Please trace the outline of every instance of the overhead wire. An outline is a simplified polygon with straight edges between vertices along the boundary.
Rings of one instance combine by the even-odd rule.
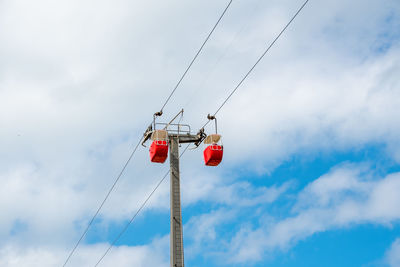
[[[95,213],[92,217],[89,223],[75,245],[69,254],[63,265],[65,267],[76,250],[83,239],[86,235],[89,229],[102,208],[117,184],[136,151],[143,139],[143,137],[141,137],[138,143],[135,147],[122,169],[109,190],[98,208]],[[198,57],[205,45],[208,41],[220,22],[234,0],[230,0],[210,32],[204,41],[187,68],[172,91],[169,95],[167,99],[162,106],[161,111],[163,110],[175,92],[194,63]]]
[[[142,137],[131,153],[124,165],[122,169],[114,182],[111,187],[108,191],[105,197],[98,208],[85,229],[85,230],[77,242],[72,250],[69,254],[63,265],[63,267],[65,267],[68,262],[75,251],[87,233],[92,224],[107,200],[114,189],[132,158],[140,144],[143,138],[144,137]]]
[[[228,96],[222,103],[218,108],[213,115],[214,117],[218,113],[227,102],[237,90],[243,83],[259,63],[274,45],[276,42],[286,30],[294,20],[307,4],[310,0],[306,0],[301,6],[290,20],[280,32],[276,37],[269,45],[267,48],[253,65],[236,86]],[[209,119],[203,126],[202,128],[204,128],[210,121]]]
[[[220,16],[210,32],[195,55],[190,63],[184,72],[172,91],[167,98],[160,111],[162,112],[165,107],[183,80],[197,58],[203,49],[203,48],[215,30],[225,14],[229,8],[233,1],[234,0],[230,0],[229,2]]]
[[[301,6],[295,14],[280,32],[254,64],[234,89],[223,102],[216,111],[213,116],[217,114],[246,79],[258,64],[268,52],[297,16],[303,9],[307,4],[310,0],[306,0]],[[157,184],[153,190],[148,196],[137,211],[126,225],[113,241],[108,248],[105,253],[104,253],[96,264],[95,267],[101,262],[120,238],[126,231],[140,212],[156,191],[168,175],[169,170]],[[188,148],[190,144],[189,143],[179,157],[180,159]],[[202,128],[203,128],[211,121],[209,120]]]
[[[112,248],[121,237],[124,234],[135,219],[147,203],[166,178],[170,172],[169,169],[159,181],[151,192],[147,197],[145,200],[134,214],[129,221],[125,226],[118,234],[111,244],[109,245],[107,249],[94,266],[95,267],[97,267]],[[179,157],[180,159],[187,150],[190,145],[191,144],[188,144],[180,155]]]
[[[220,65],[221,61],[225,59],[228,53],[228,52],[241,34],[243,32],[248,28],[251,21],[252,20],[245,20],[246,23],[242,25],[242,26],[234,35],[224,49],[224,53],[221,54],[217,59],[212,66],[208,68],[207,72],[204,79],[198,84],[197,89],[192,93],[192,97],[185,103],[183,107],[186,107],[193,102],[194,99],[196,99],[195,96],[198,95],[198,92],[202,91],[206,84],[210,78],[214,73],[219,65]],[[257,1],[253,8],[255,11],[259,7],[260,3],[263,0],[257,0]]]

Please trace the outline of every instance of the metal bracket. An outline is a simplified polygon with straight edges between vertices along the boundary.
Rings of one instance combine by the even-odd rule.
[[[179,115],[183,116],[184,109],[183,111],[183,108],[180,112],[179,110],[179,113],[166,125],[164,129],[166,130],[171,123],[172,125],[172,123]]]
[[[163,112],[162,110],[153,114],[153,126],[155,130],[155,123],[156,117],[162,116]]]
[[[207,134],[205,134],[204,129],[205,128],[201,128],[197,134],[199,138],[195,143],[194,141],[194,145],[196,146],[196,149],[204,140],[207,136]]]
[[[153,115],[153,123],[150,125],[148,127],[143,135],[142,146],[146,147],[145,143],[151,138],[151,136],[156,129],[156,125],[163,125],[165,130],[167,130],[169,135],[176,135],[180,136],[179,140],[179,144],[184,143],[194,143],[195,147],[194,149],[198,147],[204,140],[207,136],[207,135],[202,127],[196,135],[190,134],[191,130],[189,125],[181,124],[174,124],[172,123],[178,116],[183,114],[183,109],[168,123],[156,123],[155,121],[156,117],[162,115],[162,111],[158,112]],[[171,126],[172,130],[167,128]],[[177,129],[173,129],[173,127],[177,127]],[[182,127],[187,128],[187,130],[182,128]]]
[[[152,125],[151,126],[150,124],[143,135],[143,140],[141,144],[143,145],[141,146],[147,147],[143,144],[149,139],[150,139],[151,135],[153,131],[153,129]]]
[[[217,118],[213,115],[208,114],[207,118],[210,120],[215,120],[215,127],[216,135],[218,133],[217,130]]]

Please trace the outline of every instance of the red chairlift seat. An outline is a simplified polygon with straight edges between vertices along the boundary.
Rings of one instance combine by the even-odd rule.
[[[155,131],[154,131],[151,137],[153,141],[151,145],[149,150],[150,152],[150,158],[151,162],[160,163],[164,163],[166,160],[168,156],[168,134],[166,130],[157,130]]]
[[[206,148],[203,153],[204,157],[205,165],[210,166],[215,166],[219,165],[222,160],[223,156],[223,147],[220,143],[221,136],[217,134],[208,135],[204,142],[205,144],[209,144]]]

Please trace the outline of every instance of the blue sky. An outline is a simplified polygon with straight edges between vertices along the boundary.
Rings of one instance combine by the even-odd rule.
[[[388,266],[382,256],[400,233],[400,229],[396,223],[388,225],[378,225],[372,222],[368,222],[356,226],[352,225],[315,234],[282,251],[276,251],[261,261],[254,262],[253,266],[321,266],[322,261],[327,266]],[[235,217],[234,221],[219,226],[216,230],[217,238],[224,240],[230,240],[234,232],[238,230],[240,226],[247,225],[258,228],[260,217],[259,209],[264,213],[279,219],[291,216],[290,207],[294,201],[294,197],[308,184],[329,171],[334,166],[351,163],[366,163],[371,164],[371,171],[377,172],[379,176],[398,172],[400,168],[396,163],[385,157],[384,149],[377,144],[358,151],[343,153],[334,153],[317,158],[303,157],[296,157],[285,163],[268,175],[260,176],[254,173],[248,176],[240,174],[240,180],[250,182],[259,186],[268,186],[292,182],[296,184],[287,192],[287,196],[283,196],[272,205],[266,206],[262,205],[241,211]],[[135,222],[117,244],[122,245],[141,245],[149,243],[155,237],[169,234],[169,225],[165,223],[169,220],[169,212],[150,212]],[[227,266],[219,261],[210,264],[211,252],[209,256],[189,251],[186,256],[188,265],[195,266]],[[91,243],[107,240],[111,242],[121,228],[121,225],[114,225],[106,236],[99,233],[105,230],[101,227],[96,227],[89,239]],[[186,224],[189,218],[210,212],[210,205],[200,203],[183,209]],[[225,205],[211,205],[211,211],[230,209]],[[219,250],[214,245],[219,242],[213,240],[203,246]],[[185,241],[189,248],[195,241],[187,237]],[[237,266],[248,266],[247,262]],[[236,266],[235,264],[229,264],[229,266]],[[209,215],[213,217],[213,212]]]
[[[224,159],[220,166],[213,168],[203,166],[202,148],[187,151],[181,160],[182,194],[186,266],[400,266],[400,139],[400,44],[400,4],[399,0],[345,1],[310,1],[308,5],[218,115],[219,131],[223,135]],[[155,112],[166,98],[228,1],[178,1],[82,0],[56,1],[0,0],[0,179],[3,183],[0,192],[0,266],[61,266],[104,197]],[[190,124],[194,132],[205,123],[207,114],[214,112],[303,2],[296,0],[273,1],[251,0],[234,0],[231,7],[167,106],[161,119],[168,122],[181,108],[185,110],[182,122]],[[168,169],[168,164],[149,163],[148,148],[139,148],[86,237],[69,262],[69,266],[93,266]],[[167,178],[100,266],[169,266],[169,182]],[[207,133],[214,131],[210,124],[206,129]]]

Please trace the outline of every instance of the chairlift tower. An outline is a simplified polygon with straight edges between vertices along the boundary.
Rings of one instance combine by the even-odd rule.
[[[192,142],[197,142],[199,138],[198,136],[190,135],[189,136],[180,134],[169,134],[170,146],[170,150],[169,154],[170,158],[170,214],[171,221],[170,222],[170,261],[171,267],[184,267],[184,258],[183,235],[181,204],[180,195],[180,180],[179,157],[179,143],[184,143],[181,141]]]
[[[191,134],[189,125],[181,124],[172,124],[176,117],[184,111],[182,110],[169,124],[155,123],[148,128],[144,136],[143,145],[150,137],[153,141],[153,144],[163,146],[165,140],[167,147],[169,144],[170,172],[170,267],[184,267],[183,226],[182,222],[181,199],[180,187],[179,148],[180,144],[187,143],[193,143],[197,146],[203,141],[206,136],[202,129],[195,135]],[[164,162],[167,155],[164,153],[165,158],[159,156],[156,160],[156,155],[152,159],[153,162]],[[156,130],[156,127],[161,125],[165,127],[161,130]],[[152,146],[150,149],[150,153],[152,153]],[[159,150],[165,153],[164,149]],[[161,141],[161,145],[156,143]]]

